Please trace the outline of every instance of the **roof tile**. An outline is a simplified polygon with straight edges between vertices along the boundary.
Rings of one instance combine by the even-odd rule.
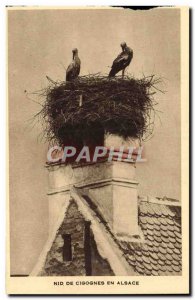
[[[174,225],[174,221],[171,219],[167,218],[167,223],[170,225]]]
[[[150,276],[151,275],[151,271],[146,269],[145,271],[145,275]]]
[[[166,260],[166,265],[171,267],[172,266],[172,262],[168,260]]]
[[[168,212],[170,217],[172,218],[175,217],[176,213],[172,212],[169,208],[169,212]]]
[[[147,237],[149,241],[154,241],[154,236],[152,235],[148,235]]]
[[[158,270],[159,267],[158,260],[152,259],[151,257],[150,262],[151,260],[151,265],[155,265]]]
[[[180,237],[176,237],[176,241],[179,243],[181,243],[181,237],[179,238]]]
[[[147,204],[147,214],[152,217],[152,215],[153,217],[155,213],[153,209],[153,205],[152,205],[148,203]]]
[[[144,251],[143,254],[144,256],[149,257],[150,253],[149,251]]]
[[[175,225],[171,228],[174,228],[174,231],[179,232],[181,231],[181,227]]]
[[[161,243],[161,247],[165,248],[166,250],[167,248],[167,244],[163,242]]]
[[[181,253],[180,250],[179,251],[176,247],[173,251],[174,253],[179,255]]]
[[[144,215],[147,215],[147,208],[146,203],[142,203],[141,205],[140,203],[139,210],[140,208],[140,213]]]
[[[167,269],[165,265],[161,265],[160,267],[160,271],[165,272],[167,271]]]
[[[155,204],[153,204],[152,207],[155,215],[160,217],[162,214],[161,210],[159,209],[159,205]]]
[[[151,263],[150,262],[150,259],[148,257],[144,256],[143,258],[143,262],[147,264]]]
[[[153,251],[156,253],[158,253],[159,249],[158,251],[158,247],[154,246],[153,247]]]
[[[166,217],[169,216],[169,212],[165,205],[161,205],[161,207],[162,215]]]
[[[157,247],[159,246],[159,242],[158,242],[155,240],[154,240],[153,244],[156,248]],[[153,238],[155,239],[155,237]]]
[[[136,262],[135,256],[133,255],[128,255],[128,259],[133,262]]]
[[[166,231],[168,229],[168,225],[167,224],[165,225],[161,224],[160,227],[160,228],[162,231]]]
[[[172,266],[168,265],[166,267],[168,272],[173,272]]]
[[[147,224],[147,218],[144,216],[140,216],[140,218],[139,219],[142,224]]]
[[[154,230],[159,231],[160,231],[161,228],[160,225],[157,225],[156,222],[153,226]]]
[[[161,225],[162,225],[166,226],[168,221],[168,219],[166,218],[161,217],[160,219],[159,217],[160,221]]]
[[[144,274],[144,270],[141,268],[137,266],[136,267],[136,271],[140,274]]]
[[[167,247],[167,253],[171,255],[173,254],[173,250]]]
[[[161,232],[156,230],[154,230],[153,234],[158,237],[161,237]]]
[[[147,220],[149,225],[154,225],[154,221],[152,217],[148,217],[148,219]]]
[[[172,259],[173,259],[171,255],[167,253],[166,255],[166,259],[170,261],[172,261]]]
[[[162,237],[154,236],[154,239],[157,243],[161,243],[162,239],[160,238]]]
[[[147,227],[147,234],[153,235],[153,232],[154,226],[149,224],[148,222]]]
[[[149,271],[152,271],[152,267],[151,264],[144,263],[145,268]]]
[[[175,237],[175,233],[172,231],[168,230],[167,233],[169,237]]]
[[[172,262],[174,266],[179,266],[180,265],[178,261],[177,260],[173,260],[173,262]]]
[[[148,252],[148,247],[146,243],[144,243],[142,247],[142,251],[144,251]]]
[[[137,262],[136,267],[141,268],[143,271],[144,269],[144,267],[142,263]]]
[[[142,256],[142,252],[138,250],[137,252],[136,250],[136,255],[141,256]]]
[[[177,238],[181,239],[181,233],[176,231],[175,233],[176,237],[179,237]]]
[[[175,246],[177,249],[181,249],[182,246],[181,243],[176,242],[175,245]]]
[[[165,243],[168,243],[169,242],[169,238],[167,237],[161,236],[161,240]]]
[[[180,272],[180,267],[178,266],[173,265],[172,267],[175,272]]]
[[[165,262],[161,260],[159,260],[158,263],[160,266],[161,271],[162,270],[162,266],[166,265],[165,264]]]
[[[151,265],[153,270],[158,271],[159,270],[159,266],[157,262],[158,261],[154,261],[154,263],[152,260]]]
[[[170,237],[169,236],[167,231],[163,230],[161,230],[161,235],[166,238]]]
[[[148,246],[153,247],[153,242],[149,240],[148,239],[147,244]]]
[[[158,260],[158,255],[154,252],[152,253],[151,251],[150,255],[154,260]]]
[[[154,276],[158,276],[159,275],[157,271],[153,270],[152,270],[151,274]]]
[[[166,248],[164,248],[160,246],[159,248],[159,252],[164,255],[168,252],[167,251]]]
[[[168,246],[170,249],[174,249],[176,247],[170,242],[169,241]]]
[[[174,226],[172,226],[168,224],[167,226],[167,230],[171,231],[172,232],[176,231],[174,230]]]
[[[169,237],[169,241],[172,243],[176,243],[176,241],[175,237]]]
[[[160,253],[158,253],[159,260],[160,258],[162,261],[166,261],[166,258],[164,254]]]

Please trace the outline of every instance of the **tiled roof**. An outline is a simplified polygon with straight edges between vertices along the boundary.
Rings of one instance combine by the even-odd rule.
[[[106,232],[110,234],[116,245],[121,250],[130,266],[132,267],[137,275],[157,276],[174,275],[181,275],[182,271],[182,249],[181,226],[181,206],[179,201],[173,201],[166,198],[161,199],[157,198],[151,199],[146,198],[139,201],[138,218],[138,223],[141,230],[142,236],[139,237],[135,236],[126,241],[119,239],[112,231],[109,225],[105,220],[98,208],[89,197],[82,193],[82,196],[85,200],[92,210],[94,215],[104,227]]]
[[[91,205],[92,201],[89,197],[83,195],[85,200],[94,212],[100,223],[104,225],[106,232],[109,232],[116,244],[124,254],[124,256],[137,275],[157,276],[159,275],[163,276],[168,275],[181,275],[182,269],[181,262],[182,264],[182,256],[181,249],[182,245],[181,234],[181,207],[178,200],[173,203],[166,198],[158,200],[157,198],[151,200],[143,200],[139,201],[139,212],[138,221],[142,234],[142,238],[137,239],[137,237],[132,241],[123,241],[115,236],[107,223],[99,211],[97,205]]]
[[[122,242],[120,243],[123,249],[125,257],[136,272],[141,275],[155,276],[160,275],[181,275],[181,260],[182,262],[181,253],[181,210],[180,206],[160,204],[143,201],[139,206],[139,224],[145,238],[139,242]]]

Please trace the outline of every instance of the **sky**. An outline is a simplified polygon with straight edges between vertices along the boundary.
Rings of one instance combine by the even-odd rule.
[[[166,93],[157,93],[154,98],[158,103],[158,108],[160,118],[156,118],[154,134],[152,138],[144,144],[147,162],[137,164],[136,177],[139,183],[139,195],[165,196],[181,200],[180,191],[180,69],[180,13],[178,9],[155,9],[147,11],[133,11],[129,9],[69,10],[57,10],[11,10],[8,14],[8,59],[9,119],[10,178],[11,271],[12,274],[29,274],[37,259],[47,238],[48,226],[47,170],[44,168],[48,144],[39,138],[42,128],[40,122],[33,125],[31,121],[34,115],[41,109],[36,96],[29,94],[48,85],[46,75],[55,80],[65,80],[65,69],[71,61],[73,48],[78,48],[81,61],[81,75],[97,73],[108,74],[113,61],[120,51],[120,44],[123,40],[134,50],[134,56],[127,72],[137,78],[154,74],[162,78],[163,82],[160,86]]]

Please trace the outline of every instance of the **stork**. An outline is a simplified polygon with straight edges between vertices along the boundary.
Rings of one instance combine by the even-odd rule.
[[[71,63],[68,67],[66,71],[66,81],[71,81],[77,78],[80,72],[80,68],[81,62],[78,56],[78,49],[76,48],[75,47],[72,51],[73,55],[73,59]]]
[[[126,46],[128,45],[124,42],[120,45],[122,49],[122,51],[113,62],[109,75],[109,77],[113,77],[120,71],[122,71],[122,77],[124,77],[125,68],[129,65],[133,57],[133,51],[130,47]]]

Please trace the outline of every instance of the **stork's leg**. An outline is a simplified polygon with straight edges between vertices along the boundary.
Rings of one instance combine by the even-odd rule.
[[[124,78],[125,70],[124,68],[122,71],[122,78]]]

